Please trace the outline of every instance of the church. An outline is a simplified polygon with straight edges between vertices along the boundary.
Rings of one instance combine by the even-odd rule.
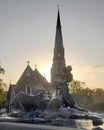
[[[57,19],[56,28],[55,42],[54,49],[53,62],[51,70],[51,82],[49,83],[45,77],[41,74],[37,68],[37,66],[33,71],[29,64],[29,61],[27,66],[19,79],[16,84],[10,84],[9,89],[7,95],[7,103],[9,106],[9,108],[11,104],[16,95],[21,92],[32,95],[34,95],[34,94],[36,90],[44,88],[45,90],[50,91],[54,89],[55,89],[57,83],[61,82],[62,80],[66,80],[65,77],[65,71],[67,67],[66,66],[64,52],[63,40],[62,35],[61,24],[59,8],[58,9]],[[70,71],[72,70],[70,66]],[[71,77],[72,79],[72,74]]]

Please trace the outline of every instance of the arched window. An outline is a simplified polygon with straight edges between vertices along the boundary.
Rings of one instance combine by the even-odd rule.
[[[26,75],[27,77],[31,76],[31,74],[29,70],[26,71]]]
[[[31,94],[31,86],[28,85],[26,88],[26,94]]]

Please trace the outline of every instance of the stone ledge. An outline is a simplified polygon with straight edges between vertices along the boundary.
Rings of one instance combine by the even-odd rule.
[[[45,125],[40,125],[30,124],[18,123],[4,122],[0,122],[0,130],[85,130],[83,129],[74,128],[64,127],[53,126]]]

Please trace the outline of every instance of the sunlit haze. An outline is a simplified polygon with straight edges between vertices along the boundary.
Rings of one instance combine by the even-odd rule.
[[[51,73],[50,67],[51,69],[51,64],[47,64],[43,66],[42,67],[40,70],[41,74],[50,82],[51,78],[50,75],[51,77],[50,73]]]
[[[40,73],[44,76],[50,81],[50,69],[52,65],[54,44],[55,42],[56,23],[57,17],[57,5],[61,6],[60,7],[60,11],[61,23],[62,27],[63,41],[65,52],[66,65],[72,65],[73,71],[74,79],[86,82],[86,86],[92,88],[99,88],[104,86],[104,0],[43,0],[45,1],[39,0],[0,0],[0,57],[1,65],[5,70],[5,75],[0,75],[3,79],[5,83],[9,84],[10,79],[13,84],[15,84],[27,66],[27,62],[29,59],[31,68],[34,70],[36,65]]]

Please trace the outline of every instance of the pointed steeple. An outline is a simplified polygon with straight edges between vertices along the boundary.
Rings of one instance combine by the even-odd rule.
[[[58,7],[58,11],[57,22],[57,28],[61,28],[60,16],[59,9]]]
[[[60,17],[59,6],[58,8],[57,21],[56,25],[56,29],[55,44],[54,51],[53,62],[51,70],[51,83],[54,84],[56,83],[54,82],[57,82],[61,80],[63,76],[63,72],[64,74],[63,70],[66,66],[65,62],[64,53],[63,41],[62,37],[61,22]]]
[[[58,9],[57,21],[56,28],[56,32],[55,43],[55,47],[57,47],[62,46],[63,48],[63,41],[62,36],[61,25],[60,16],[59,7]]]

